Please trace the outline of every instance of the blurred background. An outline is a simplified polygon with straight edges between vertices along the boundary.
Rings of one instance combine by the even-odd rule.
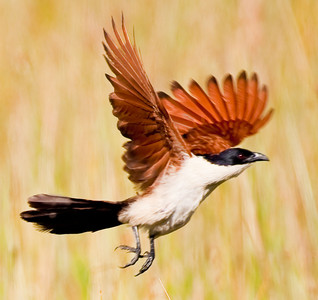
[[[0,0],[0,195],[0,299],[318,299],[318,223],[317,196],[318,138],[317,129],[318,107],[318,1],[217,0],[209,1],[142,1],[78,1]],[[130,255],[113,249],[121,243],[135,244],[130,227],[124,226],[91,234],[58,236],[37,232],[33,226],[20,220],[19,213],[27,208],[27,196],[38,193],[49,193],[94,199],[121,200],[133,195],[135,191],[122,168],[123,139],[116,127],[116,118],[112,116],[108,95],[112,90],[104,75],[109,70],[102,56],[103,28],[111,32],[111,15],[119,24],[122,11],[125,15],[127,28],[131,36],[134,30],[146,70],[155,89],[169,92],[171,80],[176,80],[185,87],[192,77],[204,86],[211,73],[221,81],[227,72],[236,76],[244,68],[249,74],[256,71],[262,84],[267,84],[269,91],[269,106],[276,110],[271,122],[256,135],[245,141],[241,146],[267,154],[272,161],[255,165],[237,178],[219,187],[200,207],[185,227],[156,241],[157,258],[148,272],[135,278],[141,264],[123,270],[118,268],[130,259]],[[142,240],[144,251],[148,248],[148,239],[144,235]]]

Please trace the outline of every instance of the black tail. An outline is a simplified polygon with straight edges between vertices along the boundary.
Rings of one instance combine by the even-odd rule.
[[[20,214],[21,218],[26,221],[35,223],[41,231],[47,231],[51,233],[60,234],[67,234],[80,233],[90,231],[95,231],[120,225],[121,223],[118,219],[118,215],[121,209],[126,205],[126,201],[120,202],[116,202],[96,201],[72,198],[42,194],[32,196],[28,200],[29,205],[36,210],[25,211]]]

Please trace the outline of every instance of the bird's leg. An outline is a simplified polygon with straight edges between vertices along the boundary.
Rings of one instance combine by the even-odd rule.
[[[152,264],[155,257],[154,237],[155,236],[151,236],[149,237],[150,241],[150,252],[147,251],[142,255],[139,257],[147,257],[147,259],[145,263],[144,263],[142,267],[139,271],[139,273],[134,276],[137,276],[143,273],[149,269]]]
[[[137,226],[134,226],[132,227],[136,241],[136,247],[132,247],[125,245],[121,245],[115,248],[115,250],[117,249],[126,250],[130,253],[135,253],[135,255],[130,262],[120,268],[125,268],[135,264],[138,260],[140,257],[144,257],[140,254],[141,252],[140,240]]]

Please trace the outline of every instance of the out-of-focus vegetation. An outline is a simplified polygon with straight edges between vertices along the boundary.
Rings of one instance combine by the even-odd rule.
[[[317,203],[318,135],[317,130],[318,108],[318,1],[251,1],[205,1],[62,1],[0,1],[0,184],[0,299],[285,299],[318,299],[318,218]],[[32,226],[19,219],[19,213],[27,208],[27,196],[43,192],[97,199],[121,200],[135,193],[122,168],[121,156],[123,139],[118,131],[107,98],[112,89],[103,74],[110,71],[102,57],[102,28],[111,29],[111,15],[120,23],[121,11],[125,14],[127,27],[131,35],[134,28],[138,45],[141,50],[145,68],[155,88],[169,92],[169,84],[174,79],[186,86],[191,77],[203,84],[211,73],[221,80],[228,71],[236,76],[242,69],[259,73],[260,81],[268,86],[271,107],[275,108],[274,118],[260,133],[244,142],[244,147],[265,153],[271,158],[270,163],[259,163],[234,180],[223,185],[204,202],[186,227],[156,241],[157,258],[150,270],[137,278],[133,277],[140,265],[123,270],[118,267],[131,258],[124,253],[112,250],[121,243],[134,243],[132,232],[125,226],[92,234],[57,236],[36,232]],[[145,237],[142,245],[149,247]]]

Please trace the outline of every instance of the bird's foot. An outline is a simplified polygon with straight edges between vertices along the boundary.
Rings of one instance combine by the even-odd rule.
[[[125,245],[121,245],[115,248],[116,251],[118,249],[125,250],[129,253],[135,253],[135,256],[132,258],[130,262],[121,267],[122,268],[126,268],[133,265],[137,262],[139,258],[143,257],[143,255],[141,255],[141,248],[139,247],[132,247]]]
[[[135,255],[131,260],[130,262],[120,268],[126,268],[135,264],[139,259],[140,258],[146,257],[147,258],[145,263],[144,263],[139,271],[140,272],[134,276],[137,276],[143,273],[149,269],[152,264],[155,257],[154,240],[154,236],[149,236],[150,242],[150,249],[149,253],[147,250],[144,254],[141,254],[141,248],[138,230],[137,225],[132,227],[136,241],[136,247],[132,247],[125,245],[121,245],[115,248],[115,250],[118,249],[125,250],[129,253],[135,253]]]
[[[147,257],[147,259],[145,263],[144,263],[139,271],[135,276],[137,276],[143,273],[149,269],[152,264],[155,257],[155,255],[154,251],[150,251],[150,252],[147,251],[142,255],[139,257]]]

